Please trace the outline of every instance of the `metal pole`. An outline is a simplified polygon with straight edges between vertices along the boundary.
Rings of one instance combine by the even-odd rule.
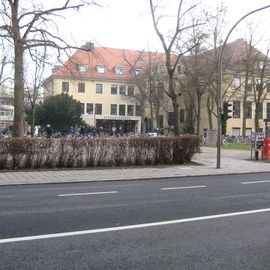
[[[217,133],[218,131],[217,138],[217,160],[216,167],[217,169],[221,168],[221,121],[222,101],[222,73],[222,62],[224,50],[230,35],[237,25],[244,19],[250,15],[251,15],[259,11],[263,10],[267,8],[270,8],[270,5],[268,5],[252,11],[241,17],[233,26],[228,33],[226,38],[221,49],[218,60],[218,67],[217,65],[218,71],[217,94]]]

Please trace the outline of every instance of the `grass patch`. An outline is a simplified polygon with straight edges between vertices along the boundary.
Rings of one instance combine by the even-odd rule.
[[[230,143],[226,143],[228,144],[223,144],[222,147],[222,149],[233,150],[251,150],[251,144],[244,144]]]

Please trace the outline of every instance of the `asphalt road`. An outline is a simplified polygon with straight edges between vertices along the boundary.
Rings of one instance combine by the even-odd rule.
[[[195,177],[176,179],[128,181],[51,185],[0,187],[0,269],[197,269],[270,269],[270,174],[244,174],[246,175],[226,176]]]

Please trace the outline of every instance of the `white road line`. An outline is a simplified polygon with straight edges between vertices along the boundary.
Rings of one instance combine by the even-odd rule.
[[[168,190],[172,190],[187,189],[194,189],[199,188],[203,188],[207,187],[204,185],[200,185],[202,186],[188,186],[176,187],[162,188],[159,190],[165,190],[163,191]]]
[[[260,181],[254,181],[246,182],[242,182],[240,183],[244,185],[251,184],[255,184],[266,183],[270,183],[270,180],[262,180]]]
[[[128,230],[144,228],[149,227],[162,226],[176,224],[186,223],[190,222],[199,221],[209,220],[223,218],[254,214],[270,212],[270,208],[264,208],[266,209],[261,209],[245,211],[214,215],[198,217],[182,219],[174,220],[159,222],[140,224],[115,227],[98,229],[86,230],[60,233],[41,235],[31,236],[12,238],[0,239],[0,244],[17,242],[37,240],[55,238],[71,236],[85,235],[90,234],[94,234],[108,232]]]
[[[73,196],[78,196],[93,195],[98,195],[107,194],[111,194],[120,193],[117,191],[109,191],[105,192],[99,192],[83,193],[79,193],[65,194],[61,194],[57,195],[60,197]]]

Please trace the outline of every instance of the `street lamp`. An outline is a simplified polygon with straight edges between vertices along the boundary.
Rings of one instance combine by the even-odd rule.
[[[217,169],[221,168],[221,122],[222,102],[221,94],[222,84],[222,61],[224,50],[230,35],[237,25],[244,19],[250,15],[251,15],[257,12],[265,9],[270,7],[270,5],[268,5],[252,11],[248,13],[239,19],[233,26],[228,33],[226,38],[221,49],[218,60],[218,67],[217,65],[218,71],[217,92],[217,124],[218,128],[217,133],[217,162],[216,167]]]

